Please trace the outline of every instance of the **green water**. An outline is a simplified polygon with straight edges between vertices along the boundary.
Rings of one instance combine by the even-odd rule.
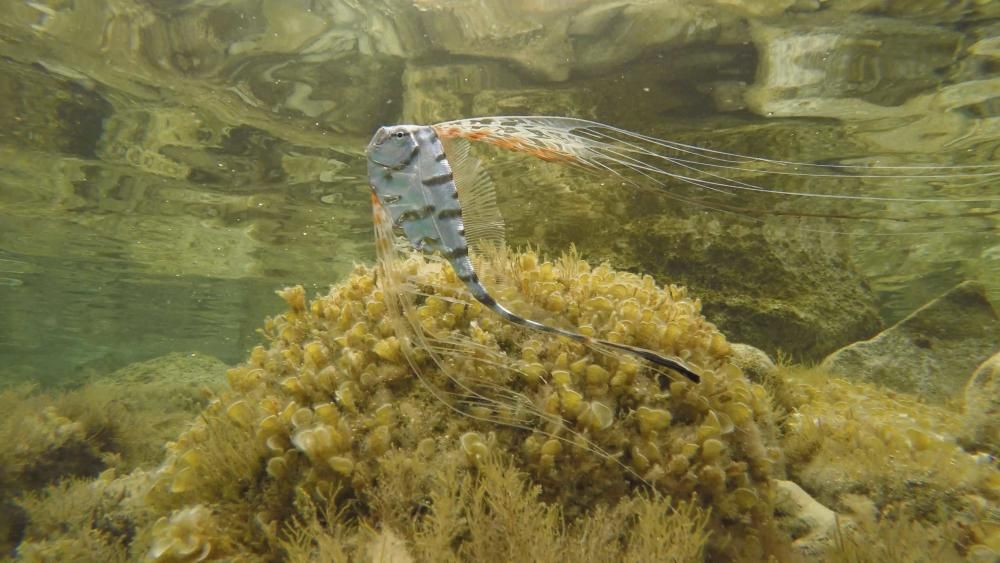
[[[895,164],[995,163],[998,139],[997,4],[910,2],[878,14],[878,2],[643,3],[551,2],[158,2],[111,0],[102,2],[3,2],[0,42],[0,360],[3,380],[66,383],[170,352],[203,352],[235,364],[256,341],[262,318],[281,309],[273,290],[298,283],[318,291],[342,278],[354,263],[374,260],[363,149],[373,129],[383,124],[502,114],[572,115],[724,150],[790,160],[878,159]],[[586,256],[702,290],[710,317],[719,302],[717,322],[736,339],[814,360],[840,345],[869,336],[962,280],[978,279],[1000,297],[1000,210],[995,202],[942,212],[943,218],[917,227],[925,236],[869,236],[861,222],[840,227],[858,236],[837,239],[800,229],[803,219],[756,224],[648,194],[595,189],[588,179],[540,168],[495,165],[495,174],[514,244],[536,244],[553,253],[576,243]],[[818,331],[809,343],[788,342],[824,304],[784,332],[779,318],[757,325],[747,324],[732,299],[796,300],[796,310],[813,306],[807,273],[841,272],[846,264],[857,270],[843,277],[841,305],[851,312],[842,331]],[[837,189],[865,194],[865,182],[837,184]],[[778,261],[794,263],[781,275],[772,270]],[[882,235],[899,225],[878,225]],[[996,191],[994,181],[975,189]],[[746,240],[728,249],[725,240]]]
[[[398,531],[421,561],[507,551],[539,559],[541,533],[550,553],[625,553],[622,541],[661,554],[679,544],[659,522],[694,518],[677,504],[691,500],[712,522],[705,534],[676,532],[709,561],[773,560],[995,561],[1000,548],[997,412],[1000,276],[1000,1],[981,0],[0,0],[0,411],[0,561],[230,560],[326,560],[336,551],[373,557]],[[603,175],[487,146],[473,149],[493,179],[509,245],[551,257],[569,249],[621,273],[564,262],[565,286],[549,281],[545,306],[567,318],[585,309],[599,338],[643,338],[700,360],[701,383],[693,386],[573,341],[512,330],[474,302],[457,313],[446,270],[421,265],[422,295],[391,294],[363,271],[327,298],[313,299],[376,258],[364,148],[378,126],[493,115],[543,115],[581,118],[712,150],[727,162],[724,185],[682,181],[695,173],[682,162],[662,163],[656,177]],[[380,318],[401,302],[414,306],[441,333]],[[880,348],[851,347],[824,370],[805,369],[846,346],[885,334]],[[554,274],[527,253],[510,268],[538,280]],[[958,285],[958,289],[892,333],[879,333]],[[489,468],[498,459],[517,471]]]

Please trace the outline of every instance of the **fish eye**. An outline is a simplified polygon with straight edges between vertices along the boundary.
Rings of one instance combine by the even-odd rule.
[[[402,139],[405,135],[405,133],[401,131],[398,131],[394,133],[393,136],[398,139]]]

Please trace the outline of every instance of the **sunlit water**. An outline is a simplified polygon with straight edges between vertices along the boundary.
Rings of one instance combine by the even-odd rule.
[[[371,132],[381,124],[504,114],[575,115],[662,137],[728,151],[785,160],[866,162],[899,165],[996,163],[999,140],[995,40],[985,14],[967,17],[961,31],[942,25],[957,16],[943,9],[853,30],[838,43],[829,31],[797,39],[795,16],[759,6],[772,19],[748,25],[746,12],[692,8],[673,34],[665,26],[622,30],[613,18],[572,7],[521,2],[504,29],[490,28],[473,5],[417,2],[109,2],[85,6],[61,2],[3,2],[0,42],[0,355],[4,381],[68,382],[171,351],[208,353],[232,363],[245,356],[265,315],[281,309],[273,290],[298,283],[317,291],[340,279],[356,262],[372,263],[371,217],[363,151]],[[712,258],[714,243],[688,239],[701,228],[714,239],[760,229],[790,256],[820,248],[848,255],[872,289],[879,316],[856,329],[861,336],[898,319],[960,281],[979,278],[1000,298],[1000,211],[995,202],[941,210],[940,218],[912,223],[905,203],[881,206],[864,217],[828,224],[802,218],[813,209],[797,201],[789,219],[747,220],[640,191],[602,189],[602,180],[494,155],[493,170],[515,244],[538,244],[552,252],[576,243],[586,255],[632,270],[651,270],[649,254],[663,252],[654,272],[661,282],[680,281],[711,288],[709,267],[769,269],[769,264],[731,264]],[[848,178],[835,183],[838,190],[867,194],[865,181]],[[679,238],[691,245],[688,258],[662,246]],[[689,233],[666,237],[663,223],[677,220]],[[802,83],[810,65],[831,70]],[[756,210],[784,204],[776,198],[751,204]],[[798,351],[809,356],[843,342]],[[577,14],[571,26],[559,26],[566,13]],[[996,192],[994,181],[975,189]],[[795,75],[789,60],[807,69]]]

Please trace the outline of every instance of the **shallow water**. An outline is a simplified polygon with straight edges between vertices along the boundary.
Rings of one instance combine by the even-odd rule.
[[[693,303],[733,342],[747,342],[774,356],[815,364],[842,346],[871,337],[964,281],[978,282],[994,308],[971,289],[967,316],[940,324],[962,372],[917,399],[829,381],[808,373],[799,380],[820,390],[809,400],[789,392],[781,406],[810,414],[786,419],[767,445],[792,461],[796,445],[823,433],[822,416],[849,438],[795,468],[803,486],[825,482],[824,458],[855,468],[835,446],[862,441],[871,452],[907,456],[907,471],[921,472],[926,460],[958,460],[955,483],[932,474],[925,499],[951,498],[952,485],[987,508],[970,523],[964,548],[997,540],[995,443],[977,438],[956,447],[960,414],[921,403],[953,401],[989,344],[1000,296],[1000,187],[1000,85],[1000,3],[972,1],[791,0],[663,1],[562,0],[92,0],[0,0],[0,308],[0,390],[22,383],[71,388],[112,373],[121,394],[49,401],[15,390],[0,399],[28,414],[0,429],[41,448],[40,461],[71,459],[69,470],[26,480],[0,466],[0,560],[26,530],[23,494],[72,475],[94,478],[100,471],[157,465],[163,448],[204,405],[201,385],[219,391],[225,364],[242,363],[257,343],[266,317],[289,309],[274,291],[300,283],[310,298],[376,258],[364,148],[378,126],[499,115],[577,116],[659,138],[741,155],[806,165],[742,161],[726,174],[762,190],[718,189],[673,179],[658,186],[640,176],[597,175],[484,146],[476,150],[494,180],[511,247],[531,246],[551,256],[575,247],[586,260],[688,287]],[[122,435],[86,434],[95,410],[143,422]],[[808,490],[846,514],[851,481],[829,479],[843,488]],[[986,382],[979,426],[989,432],[995,378]],[[75,436],[90,449],[79,466],[61,447]],[[911,484],[910,475],[880,474],[872,469],[871,481]],[[942,177],[913,178],[908,166]],[[261,414],[227,410],[233,421]],[[716,352],[729,346],[717,337],[707,346]],[[843,415],[843,404],[861,404],[855,414]],[[40,543],[45,520],[30,529]],[[962,165],[980,176],[957,177]],[[891,368],[902,358],[875,358]],[[790,194],[835,194],[839,199]]]

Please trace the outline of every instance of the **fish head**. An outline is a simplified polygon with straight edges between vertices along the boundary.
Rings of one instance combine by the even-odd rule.
[[[367,159],[372,163],[389,169],[398,170],[410,163],[417,154],[417,141],[414,135],[416,126],[408,125],[381,126],[371,140],[366,150]]]

